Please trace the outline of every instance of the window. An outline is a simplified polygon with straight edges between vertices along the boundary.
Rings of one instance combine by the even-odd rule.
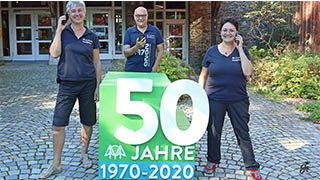
[[[12,1],[12,7],[48,7],[48,2],[46,1]]]
[[[115,17],[114,21],[115,19],[114,25],[115,23],[115,54],[122,54],[122,11],[120,10],[115,10]]]
[[[173,2],[166,2],[166,9],[185,9],[186,7],[185,2],[175,2],[171,1]]]
[[[1,7],[8,7],[8,1],[2,1],[1,3]]]
[[[110,1],[85,1],[86,7],[90,7],[105,6],[110,7],[112,6],[112,2]]]
[[[9,32],[9,26],[8,26],[9,24],[8,11],[3,11],[1,12],[2,16],[2,33],[3,33],[2,35],[3,39],[2,37],[3,47],[3,55],[6,56],[10,56],[10,49]]]
[[[122,2],[120,1],[115,1],[114,4],[116,7],[121,7],[122,6]]]
[[[148,9],[149,19],[149,23],[158,27],[161,32],[162,36],[164,35],[163,33],[164,25],[164,21],[168,20],[181,19],[183,20],[186,19],[186,2],[144,2],[143,6],[147,8]]]

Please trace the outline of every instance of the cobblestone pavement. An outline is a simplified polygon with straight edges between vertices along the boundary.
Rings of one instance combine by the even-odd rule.
[[[53,160],[52,149],[52,136],[51,127],[56,95],[58,86],[55,82],[56,66],[43,65],[39,64],[19,65],[8,64],[0,67],[0,180],[33,179],[37,179],[39,174]],[[261,172],[264,178],[270,180],[299,180],[320,179],[320,135],[319,126],[300,120],[301,114],[285,103],[276,103],[250,92],[250,107],[251,119],[249,124],[251,136],[257,161],[261,164]],[[206,135],[195,145],[197,146],[195,180],[222,180],[251,179],[244,170],[241,153],[236,141],[230,122],[227,117],[222,136],[222,160],[215,174],[206,174],[202,172],[206,161]],[[87,180],[98,179],[98,122],[95,126],[89,150],[89,155],[93,160],[94,166],[90,169],[85,169],[80,166],[80,127],[77,105],[70,118],[70,124],[67,128],[66,140],[62,157],[63,173],[48,179],[71,180],[83,179]],[[299,173],[300,165],[309,160],[309,171],[303,174]],[[103,72],[116,68],[109,62],[103,62]],[[191,108],[189,103],[180,106],[188,114]]]

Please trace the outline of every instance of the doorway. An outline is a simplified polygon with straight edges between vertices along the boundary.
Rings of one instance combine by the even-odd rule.
[[[52,36],[52,21],[50,13],[45,11],[22,11],[20,12],[14,12],[13,27],[14,30],[12,36],[14,40],[13,55],[14,60],[49,60],[49,47],[51,42]]]

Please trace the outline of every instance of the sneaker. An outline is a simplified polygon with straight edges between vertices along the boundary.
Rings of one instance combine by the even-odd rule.
[[[250,170],[250,173],[254,180],[262,180],[262,176],[260,174],[259,169],[252,169],[254,170]]]
[[[208,162],[207,163],[205,167],[205,173],[209,174],[213,173],[216,168],[216,163]]]

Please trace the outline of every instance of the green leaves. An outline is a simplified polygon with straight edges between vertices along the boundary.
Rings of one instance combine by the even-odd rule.
[[[258,39],[260,41],[260,45],[267,48],[276,55],[279,52],[274,52],[274,48],[278,47],[283,42],[297,42],[298,38],[298,34],[294,31],[292,27],[289,23],[290,15],[291,17],[297,8],[290,2],[284,2],[278,1],[274,2],[266,1],[257,1],[252,4],[251,7],[252,10],[247,12],[244,17],[246,17],[251,25],[250,34],[254,40]]]
[[[308,112],[311,114],[305,119],[310,120],[319,120],[320,118],[320,100],[319,100],[315,102],[306,103],[302,105],[297,106],[297,109],[300,110],[305,111],[303,112]]]
[[[189,64],[187,64],[182,60],[174,56],[170,56],[168,53],[164,53],[160,64],[158,70],[159,73],[164,73],[167,75],[171,82],[175,81],[179,79],[192,79],[194,78],[196,74],[195,72]]]
[[[252,54],[257,53],[253,57],[254,61],[253,62],[255,69],[252,79],[255,84],[255,90],[260,89],[265,91],[287,96],[294,97],[312,99],[316,99],[320,97],[320,58],[319,54],[309,52],[304,54],[297,51],[295,47],[289,47],[285,50],[281,54],[277,56],[273,56],[258,49],[254,47],[249,49],[251,55]]]

